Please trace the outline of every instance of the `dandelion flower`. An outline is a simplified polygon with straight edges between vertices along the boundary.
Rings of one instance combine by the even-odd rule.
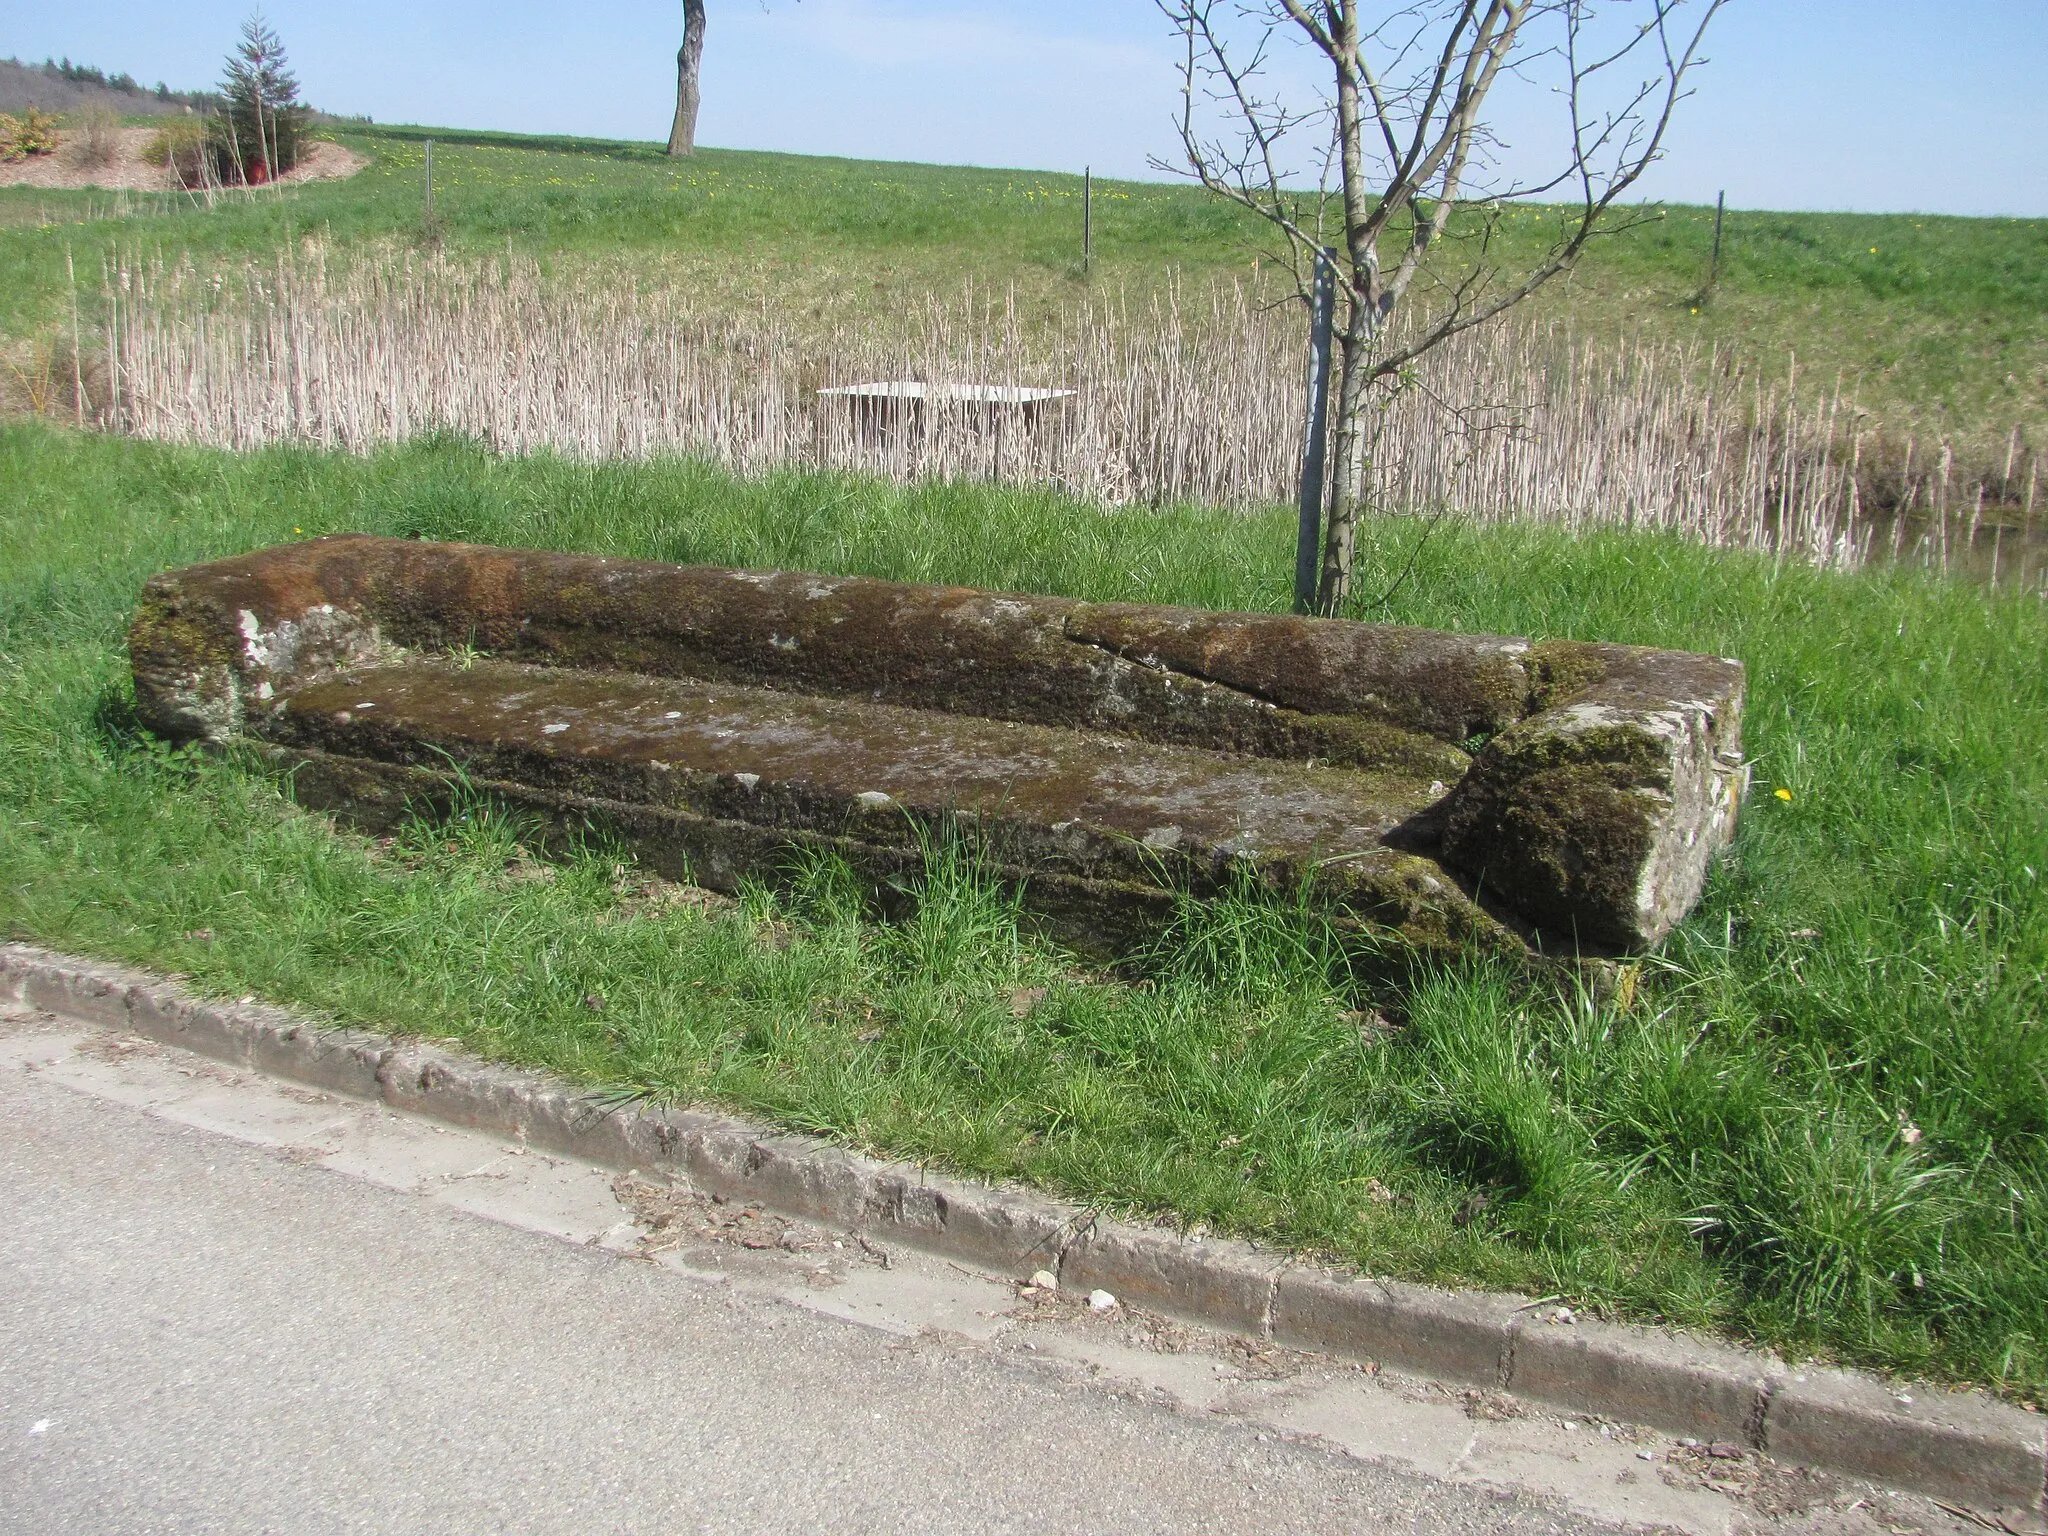
[[[1794,798],[1789,788],[1779,787],[1774,792],[1775,798],[1781,801],[1789,803]]]

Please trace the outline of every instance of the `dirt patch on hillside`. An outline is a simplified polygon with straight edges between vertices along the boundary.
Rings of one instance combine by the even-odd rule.
[[[56,152],[0,166],[0,185],[28,186],[46,189],[91,189],[109,191],[181,191],[170,168],[149,163],[144,154],[159,130],[150,126],[122,128],[111,156],[96,164],[87,154],[82,133],[73,129],[61,132]],[[332,141],[308,141],[299,167],[279,178],[277,185],[347,179],[368,164],[367,158]]]

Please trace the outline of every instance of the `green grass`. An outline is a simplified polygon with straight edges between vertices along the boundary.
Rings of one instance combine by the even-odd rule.
[[[342,127],[335,136],[375,159],[360,177],[217,208],[37,227],[22,218],[107,211],[107,195],[0,189],[0,339],[52,332],[68,321],[67,248],[92,286],[109,249],[142,249],[207,261],[269,260],[279,248],[315,235],[339,247],[418,240],[424,136],[436,139],[437,208],[447,249],[471,257],[517,251],[573,268],[627,269],[651,279],[692,283],[810,311],[887,312],[917,293],[956,293],[966,280],[1017,291],[1025,314],[1065,312],[1081,292],[1079,178],[1034,172],[924,166],[715,150],[678,164],[650,145],[425,129]],[[1589,335],[1693,340],[1733,352],[1749,371],[1780,378],[1794,363],[1807,380],[1843,380],[1874,422],[1899,434],[1948,435],[1966,455],[2002,463],[2005,438],[2018,425],[2038,439],[2048,420],[2048,220],[1732,212],[1720,281],[1711,304],[1695,304],[1707,271],[1713,211],[1671,206],[1656,219],[1597,247],[1571,280],[1542,294],[1537,305]],[[1175,280],[1249,276],[1262,237],[1249,221],[1186,186],[1098,182],[1096,289],[1146,295]],[[1508,217],[1497,249],[1510,263],[1535,251],[1553,216],[1530,207]]]
[[[686,461],[595,467],[494,459],[457,442],[427,442],[361,459],[282,451],[241,458],[14,425],[0,436],[0,918],[17,937],[187,973],[208,990],[258,993],[357,1023],[422,1032],[606,1086],[712,1101],[867,1147],[1335,1255],[1374,1273],[1505,1287],[2034,1398],[2048,1385],[2048,672],[2045,606],[1894,572],[1841,576],[1642,536],[1440,527],[1388,609],[1401,622],[1686,646],[1744,658],[1760,790],[1700,912],[1650,965],[1632,1010],[1486,968],[1425,975],[1396,990],[1353,975],[1312,913],[1240,897],[1188,912],[1171,939],[1115,977],[1088,971],[1033,938],[960,850],[942,850],[910,918],[875,922],[841,870],[816,865],[722,913],[653,910],[623,894],[637,878],[610,849],[589,848],[550,882],[521,877],[517,829],[481,805],[382,847],[294,809],[273,779],[234,758],[168,750],[133,730],[121,637],[140,580],[155,570],[307,534],[352,529],[1236,607],[1285,602],[1290,520],[1184,509],[1110,514],[1039,491],[782,476],[742,481]],[[1421,527],[1392,518],[1365,530],[1359,587],[1375,592],[1416,553]],[[1397,1027],[1360,1030],[1371,1007]]]

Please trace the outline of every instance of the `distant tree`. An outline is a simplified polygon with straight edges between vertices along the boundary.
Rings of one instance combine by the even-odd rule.
[[[258,11],[242,24],[242,40],[225,62],[220,94],[223,101],[219,146],[223,179],[258,184],[272,179],[297,165],[307,112],[299,100],[299,85],[288,67],[283,42]]]
[[[696,126],[701,97],[700,74],[706,23],[706,14],[703,0],[684,0],[684,39],[677,56],[678,75],[676,109],[667,148],[669,156],[688,156],[694,153]]]
[[[667,147],[669,156],[691,156],[694,152],[697,120],[701,98],[701,66],[706,24],[705,0],[684,0],[684,39],[677,56],[677,96],[675,114]]]

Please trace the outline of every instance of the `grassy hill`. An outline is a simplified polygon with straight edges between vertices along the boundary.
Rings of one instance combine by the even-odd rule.
[[[355,180],[209,210],[0,188],[0,337],[56,327],[68,313],[65,251],[93,276],[101,253],[119,245],[205,260],[267,260],[279,246],[317,235],[337,245],[418,241],[425,137],[436,140],[436,209],[447,249],[480,256],[517,250],[563,266],[618,269],[817,313],[896,309],[907,297],[976,284],[1015,288],[1027,315],[1067,309],[1082,290],[1080,179],[1044,173],[883,163],[717,150],[677,163],[646,144],[388,127],[353,127],[336,135],[375,159]],[[1575,274],[1536,302],[1589,336],[1671,338],[1719,349],[1754,374],[1842,380],[1858,407],[1895,436],[1947,437],[1965,458],[2000,458],[2013,428],[2048,442],[2048,220],[1731,212],[1717,291],[1701,304],[1712,238],[1712,210],[1669,206],[1635,229],[1599,245]],[[1172,282],[1266,278],[1256,265],[1263,238],[1255,223],[1184,185],[1098,182],[1094,287],[1144,295]],[[1509,216],[1502,253],[1509,259],[1540,244],[1551,215],[1532,207]]]

